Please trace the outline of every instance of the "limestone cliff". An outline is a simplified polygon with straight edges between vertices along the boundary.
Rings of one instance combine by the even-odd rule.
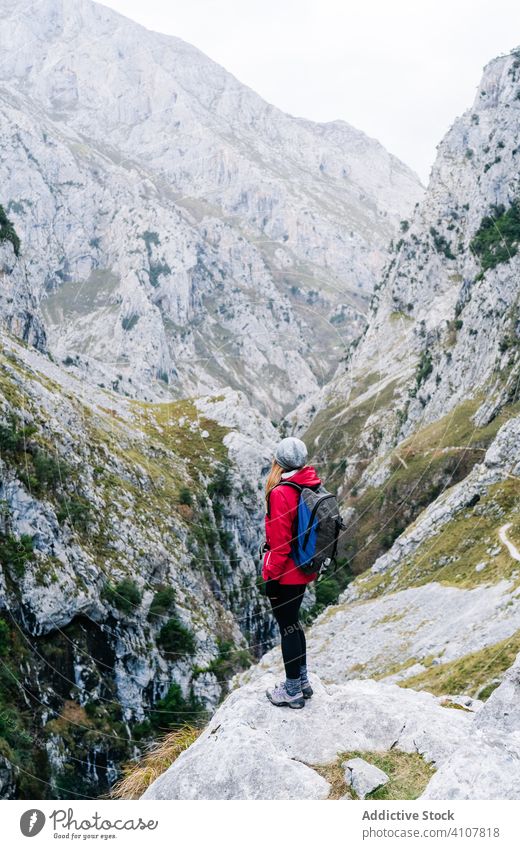
[[[26,16],[3,0],[0,4],[0,30],[4,48],[0,70],[0,145],[2,149],[2,202],[21,238],[28,287],[41,310],[49,350],[87,380],[118,388],[132,397],[155,398],[210,393],[228,385],[247,393],[268,417],[277,419],[330,377],[338,356],[364,326],[367,303],[400,219],[409,214],[423,190],[416,176],[377,142],[342,121],[321,125],[290,116],[274,108],[195,48],[174,37],[154,33],[90,0],[42,0]]]

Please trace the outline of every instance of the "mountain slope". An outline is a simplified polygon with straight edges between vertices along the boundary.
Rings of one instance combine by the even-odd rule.
[[[515,51],[488,64],[474,106],[456,122],[441,144],[426,196],[402,231],[373,300],[367,331],[323,390],[299,405],[286,421],[308,441],[316,462],[328,463],[327,480],[338,484],[348,520],[339,570],[316,587],[318,602],[331,601],[348,583],[337,604],[324,610],[308,632],[309,668],[315,671],[316,694],[303,711],[283,718],[266,703],[263,690],[284,672],[278,648],[236,679],[237,687],[217,712],[207,729],[146,791],[143,798],[355,798],[346,783],[345,763],[360,759],[396,770],[395,757],[414,756],[415,784],[408,788],[409,798],[517,799],[520,758],[518,709],[520,649],[519,403],[518,398],[520,191],[517,163],[520,116],[520,51]],[[388,783],[369,794],[371,798],[404,798],[391,773]],[[237,757],[244,745],[260,759],[267,756],[273,769],[257,770],[254,758]],[[436,770],[426,774],[424,761]]]
[[[356,798],[346,786],[343,764],[355,756],[370,762],[383,760],[391,774],[386,794],[370,798],[518,798],[520,756],[518,710],[520,651],[520,567],[499,533],[505,519],[515,540],[519,540],[518,499],[503,499],[503,491],[520,470],[519,438],[520,421],[518,417],[503,426],[483,460],[468,477],[432,504],[369,572],[355,579],[336,605],[325,611],[307,632],[308,662],[315,694],[302,712],[274,710],[263,693],[284,672],[279,647],[263,656],[260,663],[238,676],[236,688],[220,707],[201,736],[144,792],[144,799],[235,799]],[[471,546],[476,540],[462,534],[460,551],[447,539],[457,522],[473,520],[473,536],[483,524],[488,550],[485,562]],[[406,797],[390,769],[403,772],[403,754],[415,760],[407,764],[412,776]],[[442,555],[437,561],[431,552],[436,545]]]
[[[426,196],[409,221],[403,221],[401,235],[374,295],[367,331],[340,366],[332,380],[316,395],[295,409],[288,420],[313,445],[317,460],[326,463],[329,475],[339,487],[346,508],[350,508],[349,552],[355,572],[367,567],[441,490],[463,478],[480,459],[503,422],[518,412],[518,324],[520,217],[518,212],[520,189],[517,164],[520,121],[520,53],[515,51],[488,64],[473,105],[453,126],[439,146]]]
[[[196,49],[175,38],[153,33],[89,0],[43,0],[28,14],[2,2],[1,34],[6,47],[1,64],[3,202],[20,235],[32,291],[41,300],[50,349],[94,382],[102,381],[134,396],[161,396],[167,380],[176,395],[203,393],[227,384],[246,391],[267,414],[277,417],[322,383],[344,345],[362,329],[367,300],[398,222],[423,193],[416,176],[379,144],[341,121],[320,125],[286,115],[267,103]]]
[[[253,412],[243,396],[230,390],[219,396],[154,404],[123,399],[114,392],[88,387],[44,355],[4,333],[0,354],[0,563],[0,652],[2,659],[1,793],[10,798],[75,798],[99,796],[115,781],[122,760],[132,757],[159,729],[199,718],[216,705],[232,671],[240,668],[270,640],[270,630],[256,586],[256,528],[261,524],[261,494],[250,485],[276,438],[274,428]]]

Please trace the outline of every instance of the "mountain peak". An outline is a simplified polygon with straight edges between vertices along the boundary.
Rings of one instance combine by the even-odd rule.
[[[46,0],[31,16],[2,18],[0,25],[4,50],[0,71],[6,139],[20,133],[22,163],[8,159],[4,196],[20,234],[26,256],[40,277],[33,283],[47,324],[49,349],[64,359],[73,357],[86,377],[94,357],[106,380],[132,394],[205,391],[213,381],[252,393],[263,410],[277,416],[314,389],[335,363],[339,348],[361,330],[366,303],[397,225],[423,193],[417,177],[378,143],[342,121],[323,125],[293,117],[272,106],[197,49],[174,37],[155,33],[90,0]],[[277,358],[275,337],[284,331],[290,376],[279,370],[276,380],[259,381],[255,369],[269,369]],[[41,212],[19,203],[21,174],[26,185],[36,185]],[[237,354],[248,346],[249,372],[237,368]],[[48,229],[43,250],[36,236],[41,215]],[[103,298],[120,307],[122,315],[99,308]],[[305,362],[311,338],[320,354]],[[112,343],[119,349],[123,364],[112,364]],[[206,335],[195,329],[205,321]],[[83,302],[85,311],[70,308]],[[332,321],[337,335],[327,332]]]

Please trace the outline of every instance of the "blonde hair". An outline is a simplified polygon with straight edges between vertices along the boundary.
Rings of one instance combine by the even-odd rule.
[[[284,468],[273,458],[272,466],[266,481],[265,492],[266,512],[268,507],[268,499],[270,491],[277,485],[280,483],[282,473],[284,472]]]

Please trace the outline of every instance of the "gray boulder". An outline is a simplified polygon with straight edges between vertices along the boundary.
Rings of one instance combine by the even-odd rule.
[[[255,729],[243,725],[236,727],[215,727],[210,734],[202,738],[182,754],[169,770],[159,777],[141,798],[148,799],[204,799],[221,800],[244,799],[264,800],[299,799],[324,799],[329,795],[330,784],[315,771],[299,761],[290,758],[264,735],[258,734]]]
[[[389,781],[389,777],[385,772],[374,765],[359,757],[347,760],[343,765],[345,774],[345,783],[353,789],[359,797],[364,799],[366,795]]]

